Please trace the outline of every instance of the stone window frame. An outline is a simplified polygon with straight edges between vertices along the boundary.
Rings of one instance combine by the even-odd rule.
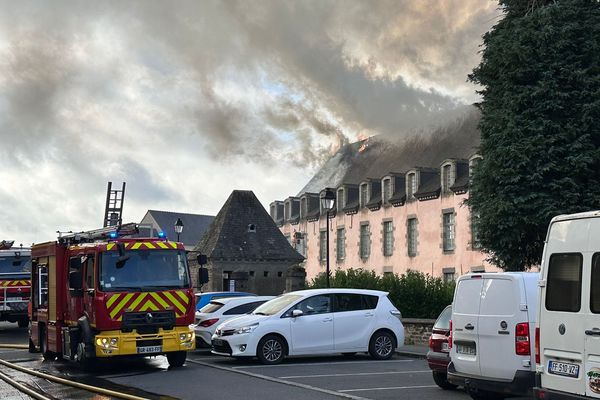
[[[385,176],[381,181],[381,194],[382,204],[386,205],[390,204],[389,199],[393,196],[394,192],[394,188],[395,180],[390,176]],[[385,192],[385,183],[389,181],[389,191],[388,196],[386,199]]]
[[[482,265],[478,265],[480,266],[474,266],[470,268],[470,272],[473,273],[485,273],[485,267]]]
[[[448,208],[442,210],[441,217],[441,242],[440,247],[444,254],[454,254],[457,247],[456,238],[457,227],[456,226],[457,214],[454,208]],[[445,223],[445,219],[446,215],[452,215],[452,225],[453,229],[452,236],[452,248],[446,246]]]
[[[441,194],[451,194],[452,192],[450,188],[455,183],[456,179],[456,161],[446,161],[441,165],[440,170],[440,174]],[[447,170],[447,175],[445,174]]]
[[[477,164],[479,162],[482,160],[482,156],[478,154],[476,154],[470,157],[468,162],[469,164],[469,177],[471,178],[473,174],[473,170],[474,168]]]
[[[381,233],[382,253],[384,257],[389,257],[393,256],[395,248],[395,236],[394,234],[395,230],[395,226],[392,218],[383,218],[381,224]],[[391,223],[391,230],[389,233],[391,237],[391,246],[389,254],[386,254],[386,233],[385,228],[387,223]]]
[[[326,261],[327,255],[326,251],[327,243],[327,229],[325,228],[320,228],[318,232],[319,232],[319,246],[318,259],[320,263],[320,264],[324,264]]]
[[[475,224],[475,220],[477,219],[477,216],[470,213],[469,215],[470,237],[469,249],[475,251],[479,251],[482,247],[480,241],[478,237],[478,231],[474,228]]]
[[[406,244],[407,251],[407,255],[412,258],[417,257],[419,254],[418,250],[419,246],[419,230],[418,228],[419,222],[418,218],[416,214],[409,214],[406,219],[406,233],[405,237],[407,245]],[[411,219],[415,221],[414,226],[414,237],[411,241],[410,234],[410,223]],[[414,249],[411,249],[411,244],[414,240]]]
[[[442,278],[443,282],[448,283],[452,281],[456,281],[456,271],[454,267],[446,267],[442,269]],[[451,280],[447,279],[448,275],[449,277],[451,273],[452,278]]]
[[[420,181],[420,175],[418,170],[414,169],[407,172],[405,176],[405,183],[406,201],[412,201],[416,200],[415,194],[418,190]],[[410,185],[411,181],[409,177],[414,176],[413,185]]]
[[[346,256],[346,230],[344,225],[338,225],[336,228],[336,244],[335,248],[336,256],[336,261],[337,263],[341,263],[345,260]],[[340,239],[339,232],[343,230],[343,242],[342,247],[343,253],[340,257]]]
[[[302,196],[300,199],[300,208],[299,212],[300,218],[306,218],[308,213],[308,197],[306,196]]]
[[[383,276],[392,275],[394,274],[394,270],[392,265],[384,265],[382,269],[382,274]]]
[[[336,190],[336,209],[338,213],[342,213],[343,209],[346,205],[346,190],[342,187],[341,187]]]
[[[364,208],[369,201],[370,199],[370,183],[368,182],[361,182],[359,186],[359,208]],[[363,188],[366,188],[365,192],[365,196],[363,198]]]
[[[284,221],[286,222],[290,220],[291,218],[292,207],[291,200],[290,201],[289,199],[284,202]]]
[[[359,226],[358,255],[360,260],[365,261],[369,259],[371,252],[372,241],[371,237],[372,233],[370,227],[370,221],[361,221]],[[367,226],[367,233],[368,231],[367,239],[368,243],[367,244],[367,252],[366,257],[363,253],[362,239],[363,237],[362,232],[363,226]]]

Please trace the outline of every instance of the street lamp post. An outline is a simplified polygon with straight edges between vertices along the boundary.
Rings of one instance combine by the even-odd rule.
[[[177,234],[177,239],[178,243],[180,239],[180,234],[182,233],[184,226],[184,225],[181,219],[179,217],[175,223],[174,228],[174,229]]]
[[[321,198],[321,206],[322,210],[326,212],[326,282],[327,288],[330,288],[330,272],[329,249],[329,212],[333,209],[335,201],[335,194],[332,188],[326,188],[322,197]]]

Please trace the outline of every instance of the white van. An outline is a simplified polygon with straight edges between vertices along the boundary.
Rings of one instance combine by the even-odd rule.
[[[539,319],[536,332],[539,337],[539,347],[536,352],[538,379],[534,392],[537,399],[569,399],[600,398],[600,211],[554,217],[550,224],[543,254],[540,290]]]
[[[462,276],[457,280],[453,303],[450,345],[451,349],[450,354],[451,361],[448,367],[448,381],[454,385],[464,386],[473,399],[502,399],[511,395],[522,395],[530,393],[535,381],[534,345],[533,341],[537,307],[537,285],[539,278],[539,273],[514,272],[516,273],[492,273],[470,274]]]

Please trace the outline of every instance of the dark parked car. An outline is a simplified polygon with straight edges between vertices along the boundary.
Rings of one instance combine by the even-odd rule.
[[[450,361],[448,338],[450,334],[450,320],[452,313],[452,306],[448,305],[438,317],[433,327],[431,336],[429,340],[429,350],[427,354],[427,359],[429,366],[432,371],[435,383],[442,389],[447,390],[456,389],[457,386],[452,384],[447,381],[447,367]]]

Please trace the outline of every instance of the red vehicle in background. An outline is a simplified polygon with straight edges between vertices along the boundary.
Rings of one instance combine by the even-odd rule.
[[[0,321],[16,322],[22,328],[27,327],[29,322],[27,310],[31,289],[31,260],[30,256],[31,252],[29,248],[19,247],[12,247],[15,241],[8,241],[4,240],[0,242]]]
[[[432,371],[434,381],[441,389],[448,390],[456,389],[456,385],[452,384],[447,381],[447,368],[450,361],[450,357],[449,338],[451,329],[450,324],[450,320],[452,313],[452,306],[448,305],[442,312],[437,319],[433,327],[431,336],[429,340],[429,350],[427,354],[427,359],[429,366]]]
[[[91,369],[99,358],[117,358],[121,356],[151,356],[165,354],[171,367],[183,366],[188,351],[195,349],[195,333],[190,327],[194,320],[195,300],[185,250],[181,243],[159,238],[136,237],[138,230],[136,224],[128,224],[119,228],[111,227],[60,236],[57,241],[35,244],[32,248],[32,322],[30,332],[30,349],[34,351],[39,348],[46,360],[61,358],[77,361],[84,369]]]

